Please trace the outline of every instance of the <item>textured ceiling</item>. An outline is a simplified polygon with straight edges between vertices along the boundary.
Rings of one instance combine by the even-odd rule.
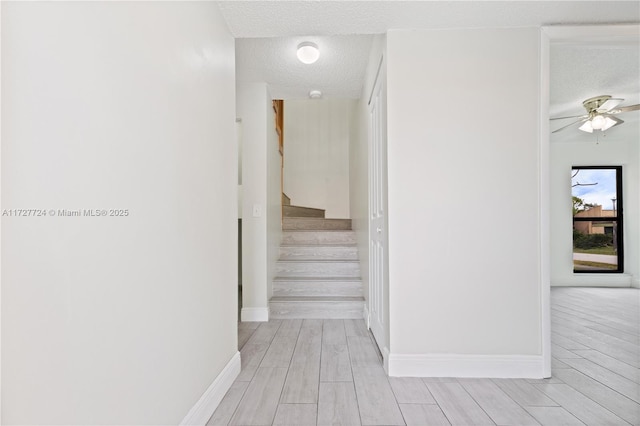
[[[325,36],[236,39],[236,57],[237,77],[239,81],[265,81],[269,83],[270,92],[274,98],[286,99],[307,98],[310,90],[320,90],[324,97],[337,98],[359,98],[365,69],[367,64],[373,36],[366,35],[350,36]],[[317,44],[322,54],[316,63],[308,65],[300,62],[295,55],[297,45],[303,41],[311,41]]]
[[[231,32],[236,38],[237,76],[240,81],[266,81],[274,98],[289,99],[306,98],[310,90],[321,90],[325,97],[358,98],[373,36],[395,28],[417,29],[503,27],[586,24],[640,23],[640,1],[419,1],[221,1],[219,5]],[[640,61],[638,44],[621,46],[553,46],[551,58],[551,115],[577,115],[583,112],[581,102],[587,98],[604,94],[625,98],[623,105],[640,103]],[[322,51],[318,63],[306,66],[296,60],[295,51],[297,44],[307,40],[316,42]],[[619,115],[626,123],[607,131],[612,135],[633,130],[638,135],[639,111]],[[554,135],[553,140],[566,140],[583,136],[583,132],[567,130]]]
[[[238,38],[284,37],[289,36],[371,34],[383,33],[390,29],[497,27],[533,26],[559,24],[602,23],[622,22],[633,23],[640,19],[640,7],[638,1],[418,1],[221,1],[220,8],[233,35]]]
[[[550,102],[553,107],[551,115],[562,115],[576,111],[575,100],[582,100],[595,96],[607,94],[620,98],[625,98],[627,102],[640,103],[640,51],[638,46],[621,46],[617,47],[609,46],[602,47],[586,46],[552,46],[551,55],[551,71],[552,77],[550,89]]]
[[[630,44],[597,46],[597,45],[552,46],[550,62],[550,113],[551,117],[581,115],[586,113],[581,101],[595,96],[606,95],[624,99],[620,106],[640,104],[640,44],[631,45]],[[626,122],[607,131],[607,136],[616,138],[621,137],[632,137],[640,141],[640,111],[631,111],[616,116]],[[594,136],[577,130],[578,124],[551,136],[553,141],[577,141],[594,138]],[[568,120],[551,121],[551,130],[556,129],[572,122]]]

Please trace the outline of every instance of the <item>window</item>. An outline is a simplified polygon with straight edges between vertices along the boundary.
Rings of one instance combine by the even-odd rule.
[[[622,166],[582,166],[572,168],[572,177],[573,235],[573,264],[575,273],[623,273],[623,239]]]

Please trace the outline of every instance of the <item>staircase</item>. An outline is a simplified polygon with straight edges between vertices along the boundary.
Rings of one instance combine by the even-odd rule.
[[[302,318],[317,319],[359,319],[363,317],[364,302],[355,233],[351,230],[351,219],[326,219],[322,217],[283,217],[283,237],[280,249],[280,258],[277,264],[277,275],[273,282],[273,296],[270,301],[270,317],[276,319]]]

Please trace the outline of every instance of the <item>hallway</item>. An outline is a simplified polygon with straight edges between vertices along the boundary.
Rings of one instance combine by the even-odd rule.
[[[640,423],[639,348],[639,291],[634,289],[574,288],[553,288],[552,293],[552,355],[553,379],[522,379],[389,378],[384,374],[380,356],[363,320],[276,320],[265,323],[239,323],[239,344],[242,356],[242,372],[207,425],[449,425],[620,425]]]

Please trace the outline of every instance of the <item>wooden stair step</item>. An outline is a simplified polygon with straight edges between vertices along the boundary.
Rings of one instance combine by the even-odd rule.
[[[283,217],[308,217],[325,218],[325,210],[321,209],[307,207],[288,205],[283,205],[282,207]]]
[[[352,297],[362,297],[362,281],[358,278],[336,278],[298,277],[281,277],[273,280],[273,296],[299,297],[318,296],[322,296],[333,297],[337,296]]]
[[[312,245],[308,246],[296,245],[281,245],[280,250],[280,260],[358,260],[358,251],[356,245],[333,245],[329,246],[325,245]]]
[[[314,217],[310,218],[294,217],[283,217],[282,228],[284,230],[352,230],[352,224],[351,219],[334,219],[318,218]]]
[[[364,297],[285,297],[273,296],[270,301],[270,317],[276,319],[294,319],[298,318],[311,319],[359,319],[363,317],[364,303]]]
[[[309,230],[289,230],[283,231],[282,238],[282,244],[289,245],[299,244],[300,245],[304,245],[351,244],[356,244],[356,236],[354,231],[336,230],[313,231]]]
[[[342,261],[332,260],[279,260],[276,265],[276,273],[278,277],[310,277],[360,277],[360,270],[359,261],[347,260]]]
[[[360,296],[358,297],[343,297],[321,296],[315,297],[272,297],[270,301],[279,302],[328,302],[335,301],[339,302],[346,301],[350,302],[357,301],[364,301],[364,298]]]

